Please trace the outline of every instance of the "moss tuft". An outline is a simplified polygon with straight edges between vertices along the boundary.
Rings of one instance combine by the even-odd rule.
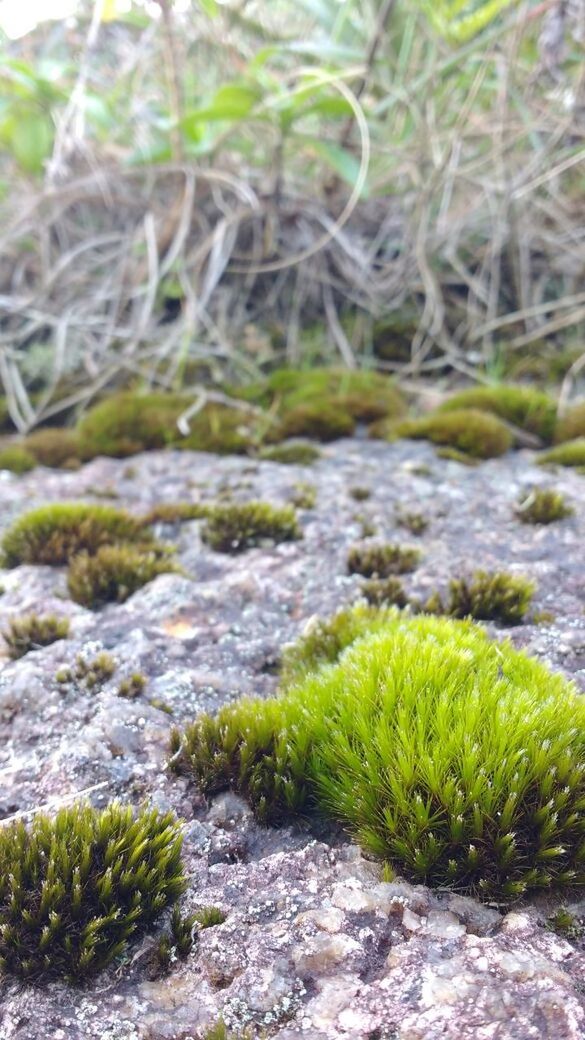
[[[116,663],[110,654],[102,651],[89,661],[81,654],[77,655],[74,667],[63,667],[57,672],[55,679],[60,685],[73,686],[80,690],[99,692],[114,674],[116,670]]]
[[[563,495],[559,492],[549,489],[536,488],[518,502],[516,509],[517,516],[524,523],[538,525],[546,525],[573,515],[574,510],[566,501]]]
[[[122,680],[119,685],[117,693],[119,697],[127,699],[134,699],[141,695],[145,689],[147,680],[143,674],[135,671],[131,676]]]
[[[364,486],[356,485],[348,488],[348,494],[354,501],[359,502],[368,500],[371,496],[371,489]]]
[[[349,574],[358,574],[368,578],[386,578],[392,575],[402,574],[412,572],[417,566],[420,560],[421,554],[419,550],[415,548],[386,543],[373,544],[353,545],[348,552],[347,565]]]
[[[202,530],[202,540],[216,551],[234,553],[266,543],[276,544],[297,539],[302,537],[294,509],[290,506],[276,507],[264,502],[254,501],[253,502],[216,505],[211,508]]]
[[[127,513],[105,505],[89,505],[78,503],[60,503],[37,508],[17,519],[4,535],[1,543],[4,566],[13,567],[23,563],[47,564],[55,566],[66,565],[75,554],[84,551],[94,554],[101,546],[119,542],[145,542],[149,539],[140,522]]]
[[[537,457],[537,462],[542,465],[560,465],[564,467],[585,467],[585,436],[573,440],[569,440],[552,448],[548,451],[541,454]]]
[[[42,615],[32,614],[19,619],[11,620],[7,629],[2,632],[2,637],[7,645],[10,658],[17,659],[32,651],[49,645],[68,636],[70,624],[68,618],[59,618],[54,615]]]
[[[428,519],[421,512],[403,512],[399,511],[396,516],[396,522],[402,527],[406,528],[412,534],[416,536],[421,536],[427,530],[429,523]]]
[[[287,412],[282,419],[279,428],[280,435],[283,439],[301,436],[309,437],[324,442],[329,442],[347,436],[351,436],[355,428],[355,421],[351,415],[340,406],[327,403],[309,403],[299,405]]]
[[[189,398],[184,395],[161,393],[140,394],[135,392],[125,392],[110,396],[92,407],[80,420],[77,430],[82,446],[84,457],[89,458],[99,455],[125,457],[144,451],[163,447],[178,437],[177,420],[190,404]]]
[[[374,578],[364,581],[361,588],[362,593],[367,602],[374,606],[395,606],[401,608],[408,606],[408,600],[401,582],[398,577],[392,576],[384,578]]]
[[[26,473],[35,468],[36,462],[34,456],[22,445],[14,443],[0,447],[0,470],[9,471],[18,474]]]
[[[176,571],[176,567],[170,559],[157,552],[136,546],[122,545],[104,545],[92,556],[85,552],[80,553],[72,559],[68,570],[67,585],[70,596],[76,602],[88,608],[96,608],[108,602],[123,602],[136,591],[161,574]]]
[[[80,457],[81,447],[78,435],[74,430],[63,428],[42,428],[28,435],[24,442],[25,447],[41,465],[52,468],[73,468],[80,463]]]
[[[342,609],[330,618],[324,619],[315,617],[310,619],[300,637],[293,643],[286,646],[283,651],[281,665],[281,685],[286,688],[304,679],[307,674],[319,669],[322,665],[335,662],[344,649],[357,639],[369,633],[375,632],[385,625],[390,615],[388,611],[376,609],[361,602],[354,606]]]
[[[200,519],[206,516],[209,511],[210,506],[197,503],[179,502],[175,503],[159,503],[151,508],[148,512],[141,517],[141,522],[146,526],[157,524],[177,524]]]
[[[387,416],[399,417],[406,413],[406,404],[402,394],[388,377],[372,371],[317,367],[306,370],[297,370],[286,368],[276,370],[262,383],[245,388],[239,393],[248,400],[271,409],[281,416],[299,407],[307,405],[332,407],[344,412],[356,421],[369,422]]]
[[[317,500],[317,489],[315,485],[308,482],[297,482],[294,486],[290,494],[290,498],[291,502],[296,508],[301,509],[309,510],[315,507]]]
[[[585,401],[570,408],[563,417],[559,419],[555,432],[555,442],[562,443],[580,438],[585,438]]]
[[[181,863],[181,840],[178,825],[170,814],[144,810],[135,818],[131,809],[114,803],[102,812],[80,805],[60,810],[54,819],[39,813],[28,827],[20,821],[0,828],[0,971],[34,981],[61,976],[79,980],[94,974],[125,953],[128,944],[154,923],[166,907],[174,903],[186,886]]]
[[[505,903],[537,890],[585,885],[585,835],[583,815],[585,792],[585,704],[569,682],[505,643],[495,643],[475,624],[428,616],[410,617],[394,612],[378,633],[359,640],[347,649],[336,665],[321,669],[276,699],[245,699],[223,708],[217,717],[201,716],[182,734],[183,762],[208,793],[230,786],[246,797],[260,819],[282,823],[299,813],[324,812],[343,823],[368,850],[416,882],[466,891]]]
[[[535,589],[535,584],[522,577],[514,576],[506,572],[489,572],[477,570],[471,579],[461,578],[451,580],[449,588],[449,601],[446,608],[438,601],[440,608],[437,612],[444,613],[457,618],[473,618],[477,620],[491,620],[510,625],[519,624],[523,619],[530,605]]]
[[[321,453],[317,447],[312,444],[300,441],[289,441],[291,442],[264,447],[260,452],[260,458],[266,461],[270,461],[281,464],[291,465],[295,464],[304,465],[310,465],[321,457]]]
[[[426,417],[407,421],[398,425],[394,431],[396,435],[412,439],[424,439],[443,446],[447,446],[473,458],[485,459],[501,456],[511,447],[512,437],[505,425],[495,416],[473,409],[464,409],[450,412],[436,412]]]
[[[517,427],[537,436],[547,444],[552,441],[556,420],[556,405],[554,400],[546,394],[530,387],[508,385],[510,386],[477,387],[464,390],[450,397],[440,408],[440,412],[447,412],[471,409],[492,414]]]

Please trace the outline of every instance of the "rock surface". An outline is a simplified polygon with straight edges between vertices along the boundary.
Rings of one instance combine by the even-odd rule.
[[[139,513],[160,502],[261,498],[280,505],[291,500],[300,481],[316,485],[316,507],[299,511],[303,541],[228,556],[210,551],[200,540],[198,522],[159,527],[156,534],[174,543],[185,574],[163,575],[122,604],[91,612],[68,601],[63,570],[29,566],[3,572],[0,623],[30,611],[65,614],[72,620],[70,637],[12,663],[4,654],[0,676],[0,817],[54,806],[83,792],[97,807],[116,797],[173,809],[185,820],[185,858],[190,880],[185,910],[212,904],[226,912],[224,924],[203,931],[192,953],[162,978],[152,977],[152,936],[131,952],[127,962],[79,990],[58,982],[35,990],[6,979],[1,983],[0,1040],[197,1040],[220,1018],[236,1034],[310,1040],[582,1040],[585,1036],[585,954],[582,939],[557,935],[548,921],[559,901],[535,899],[505,913],[465,897],[381,878],[379,864],[367,861],[345,835],[304,826],[283,830],[259,828],[241,800],[228,793],[207,804],[193,785],[167,770],[169,728],[246,693],[269,695],[276,688],[279,653],[313,615],[328,615],[359,597],[360,579],[345,574],[345,553],[366,527],[384,539],[419,545],[424,555],[417,571],[404,580],[408,593],[422,597],[480,566],[529,576],[539,584],[534,608],[548,617],[506,631],[513,641],[585,687],[585,594],[582,549],[585,533],[585,480],[566,470],[552,475],[534,464],[530,452],[519,452],[471,469],[438,458],[427,444],[402,442],[391,445],[354,439],[332,444],[314,466],[301,467],[183,452],[150,453],[128,460],[96,459],[75,474],[38,469],[21,477],[0,473],[2,524],[38,503],[66,500],[111,501]],[[519,524],[513,506],[521,491],[536,484],[563,490],[576,508],[575,517],[541,528]],[[56,673],[80,654],[89,659],[106,649],[117,664],[115,675],[98,689],[56,682]],[[133,701],[117,696],[120,681],[136,670],[148,677],[145,692]],[[430,524],[418,539],[400,526],[399,512],[423,512]],[[371,490],[370,498],[357,502],[349,492],[357,486]],[[585,916],[585,903],[568,905],[577,921]]]

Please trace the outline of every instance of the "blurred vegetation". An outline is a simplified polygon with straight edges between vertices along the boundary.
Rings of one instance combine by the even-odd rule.
[[[80,407],[111,385],[179,389],[253,380],[272,366],[335,363],[397,371],[405,378],[454,373],[489,382],[516,373],[544,381],[566,377],[562,398],[568,397],[583,360],[585,243],[582,215],[585,145],[584,4],[512,0],[275,0],[202,0],[189,4],[132,5],[124,12],[108,1],[80,4],[76,20],[43,24],[19,41],[0,40],[0,220],[0,372],[12,421],[21,431]]]

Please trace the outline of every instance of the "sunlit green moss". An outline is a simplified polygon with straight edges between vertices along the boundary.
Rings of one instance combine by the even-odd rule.
[[[381,631],[352,643],[335,664],[308,674],[279,698],[245,699],[223,708],[216,718],[200,715],[174,743],[175,751],[208,795],[229,786],[247,798],[259,819],[281,824],[297,814],[327,813],[345,825],[364,847],[415,881],[467,891],[505,902],[536,890],[585,885],[585,765],[585,703],[571,685],[507,643],[495,643],[475,624],[427,616],[409,617],[397,612],[387,618]]]
[[[574,510],[566,501],[562,494],[552,489],[535,488],[519,500],[516,507],[516,514],[523,523],[539,525],[546,525],[566,518],[574,514]]]
[[[72,600],[88,608],[97,608],[109,602],[123,602],[136,591],[160,574],[176,571],[176,566],[169,557],[151,549],[126,544],[101,546],[93,556],[83,552],[76,555],[70,562],[67,577],[67,587]]]
[[[505,385],[488,387],[475,387],[464,390],[451,396],[441,407],[441,412],[447,412],[471,409],[493,414],[515,426],[539,437],[547,444],[552,440],[556,421],[556,402],[546,394],[530,387]]]
[[[585,467],[585,436],[583,436],[557,445],[537,457],[537,462],[542,465],[559,465],[565,467]]]
[[[231,503],[213,506],[209,511],[201,533],[203,541],[217,551],[235,553],[265,543],[274,544],[298,539],[302,536],[293,506],[275,507],[266,502]]]
[[[20,474],[28,472],[34,468],[36,464],[35,458],[23,445],[15,443],[0,446],[0,470],[5,470]]]
[[[448,412],[437,412],[425,417],[406,421],[395,428],[394,434],[405,438],[429,440],[438,445],[447,446],[472,458],[483,459],[501,456],[511,447],[513,437],[505,425],[495,416],[473,409]]]
[[[83,551],[94,554],[101,546],[119,542],[153,542],[139,521],[125,512],[106,505],[89,505],[82,503],[58,503],[37,508],[18,518],[4,534],[1,545],[4,566],[13,567],[23,563],[33,563],[57,566],[67,564],[72,556]]]
[[[51,644],[68,636],[70,624],[68,619],[64,617],[59,618],[54,615],[43,615],[32,614],[10,620],[8,626],[1,634],[8,648],[9,656],[13,659],[19,658],[31,651]]]

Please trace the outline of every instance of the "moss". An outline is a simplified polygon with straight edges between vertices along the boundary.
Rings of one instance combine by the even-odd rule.
[[[580,939],[585,933],[585,923],[572,913],[565,907],[559,907],[554,913],[547,918],[546,926],[551,930],[567,939],[572,940]]]
[[[322,665],[336,661],[344,649],[362,636],[377,631],[386,624],[389,616],[388,611],[376,609],[363,603],[351,607],[342,609],[330,618],[312,618],[299,638],[293,643],[283,649],[281,664],[281,685],[286,688],[303,680],[306,674],[319,669]]]
[[[217,717],[199,716],[182,736],[183,764],[209,793],[230,786],[248,799],[259,820],[282,824],[298,814],[321,813],[339,820],[370,853],[389,863],[412,881],[474,893],[503,903],[537,890],[585,885],[585,837],[581,815],[585,793],[585,702],[565,679],[505,643],[495,643],[475,624],[425,616],[413,617],[391,612],[381,630],[356,641],[335,664],[313,673],[283,695],[268,700],[245,699],[223,708]]]
[[[40,507],[25,514],[14,522],[4,535],[1,545],[4,566],[13,567],[23,563],[46,564],[56,566],[67,564],[74,555],[83,551],[93,553],[103,546],[117,542],[141,542],[152,541],[144,530],[140,522],[125,512],[106,505],[90,505],[79,503],[60,503]]]
[[[297,539],[302,537],[294,509],[290,506],[277,508],[265,502],[253,501],[253,502],[216,505],[210,510],[201,533],[203,541],[216,551],[236,553],[264,543],[276,544]]]
[[[585,402],[573,406],[558,422],[555,431],[555,442],[562,443],[580,438],[585,438]]]
[[[491,620],[510,625],[518,624],[522,621],[530,605],[535,589],[535,584],[522,577],[514,576],[506,572],[489,572],[477,570],[471,579],[464,578],[454,579],[450,582],[448,603],[445,608],[439,599],[434,603],[427,603],[426,609],[432,612],[445,613],[457,618],[471,617],[477,620]]]
[[[375,606],[389,606],[393,605],[402,608],[407,607],[408,601],[401,581],[396,576],[391,576],[384,578],[374,578],[364,581],[361,588],[362,594],[368,603]]]
[[[298,407],[307,405],[330,406],[344,412],[357,421],[369,422],[384,416],[400,416],[406,413],[406,404],[402,395],[389,378],[371,371],[316,367],[308,370],[297,370],[285,368],[276,370],[262,383],[250,386],[239,393],[247,399],[264,407],[270,407],[282,415]]]
[[[142,451],[161,448],[178,438],[177,420],[189,405],[190,399],[184,395],[161,393],[140,394],[135,392],[126,392],[110,396],[92,407],[81,419],[77,428],[84,457],[89,458],[99,455],[126,457]]]
[[[326,403],[318,404],[309,403],[296,406],[288,411],[283,418],[279,428],[282,439],[300,436],[310,437],[323,442],[329,442],[347,436],[351,436],[355,428],[355,421],[349,413],[339,406]]]
[[[75,687],[80,690],[99,692],[115,673],[117,665],[111,655],[106,652],[101,652],[89,661],[81,654],[77,655],[74,667],[64,667],[57,672],[55,678],[58,683]]]
[[[28,827],[20,821],[0,828],[0,970],[33,981],[62,976],[78,980],[93,975],[124,954],[129,944],[156,921],[167,906],[174,904],[186,885],[182,869],[180,829],[172,816],[147,809],[134,817],[131,809],[114,803],[102,812],[80,805],[60,810],[54,818],[38,813]]]
[[[508,385],[510,386],[476,387],[464,390],[450,397],[440,408],[441,413],[471,409],[492,414],[519,428],[537,436],[546,443],[550,443],[553,437],[556,421],[556,402],[546,394],[530,387]]]
[[[179,439],[175,436],[173,442],[178,448],[223,454],[246,454],[255,449],[269,423],[237,408],[209,404],[189,420],[190,430],[188,435]]]
[[[353,545],[348,552],[347,565],[349,574],[358,574],[368,578],[386,578],[392,575],[408,573],[414,570],[419,563],[421,554],[418,549],[388,543]]]
[[[407,421],[399,425],[395,432],[400,436],[413,439],[425,439],[442,446],[447,446],[473,458],[480,458],[484,459],[501,456],[511,447],[512,437],[505,425],[496,417],[478,410],[468,409],[449,412],[436,412],[426,417]]]
[[[143,674],[135,671],[131,676],[122,680],[119,685],[117,693],[119,697],[127,699],[134,699],[140,696],[145,690],[147,680]]]
[[[398,525],[407,529],[412,534],[416,536],[421,536],[427,530],[429,522],[427,518],[420,512],[409,511],[405,512],[398,512],[396,518]]]
[[[538,525],[547,525],[553,522],[558,521],[573,515],[574,510],[566,501],[563,495],[559,492],[549,489],[536,488],[518,502],[516,508],[516,514],[523,523]]]
[[[50,645],[59,640],[67,638],[69,631],[69,620],[65,618],[59,618],[54,615],[43,615],[31,614],[19,619],[12,619],[9,623],[8,628],[2,632],[2,637],[7,645],[10,659],[18,659],[31,651]]]
[[[80,553],[71,560],[67,576],[67,585],[70,596],[76,602],[88,608],[96,608],[110,602],[123,602],[136,591],[161,574],[176,571],[176,567],[168,557],[162,556],[158,552],[131,545],[104,545],[92,556],[85,552]]]
[[[547,451],[539,455],[536,461],[542,465],[560,465],[564,467],[581,467],[585,466],[585,436],[572,440],[567,440],[565,443],[559,444]]]
[[[309,510],[315,507],[317,499],[317,489],[315,485],[307,482],[299,482],[295,484],[290,496],[291,503],[297,508]]]
[[[437,449],[437,457],[457,462],[468,467],[475,467],[480,464],[478,459],[454,448],[448,447],[442,447]]]
[[[10,471],[17,474],[23,474],[35,468],[36,462],[34,456],[22,445],[14,443],[0,446],[0,470]]]
[[[227,915],[220,908],[213,906],[204,906],[194,912],[193,917],[194,921],[198,924],[201,929],[205,929],[218,926],[224,923]]]
[[[157,524],[177,524],[200,519],[206,516],[210,507],[199,503],[175,502],[173,503],[159,503],[151,508],[148,512],[141,517],[141,522],[146,526]]]
[[[24,442],[24,446],[33,456],[39,464],[52,468],[73,468],[79,464],[81,448],[78,435],[74,430],[63,428],[42,428],[28,435]]]
[[[371,489],[363,486],[353,486],[348,489],[348,493],[351,498],[358,502],[365,501],[371,497]]]
[[[322,456],[318,448],[311,444],[300,441],[289,441],[291,442],[264,447],[260,452],[260,458],[264,460],[289,465],[293,464],[306,465],[310,465]]]

